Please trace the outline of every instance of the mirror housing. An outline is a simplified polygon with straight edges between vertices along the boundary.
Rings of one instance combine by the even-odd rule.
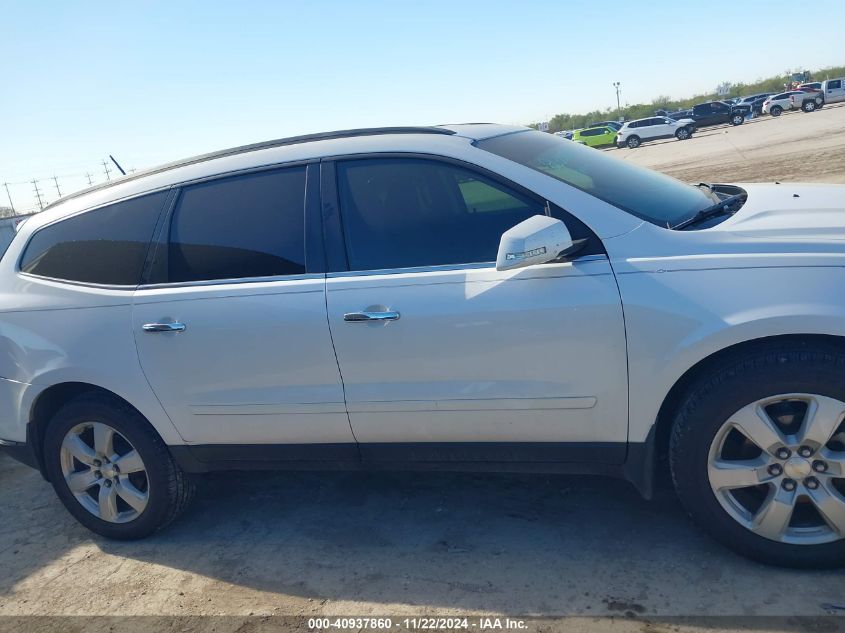
[[[536,215],[522,222],[505,232],[501,238],[497,256],[496,269],[502,271],[526,267],[532,265],[546,263],[576,252],[585,244],[586,240],[573,241],[567,228],[561,220],[541,215]]]

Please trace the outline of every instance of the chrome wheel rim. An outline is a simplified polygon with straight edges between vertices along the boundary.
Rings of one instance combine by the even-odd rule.
[[[139,454],[128,440],[114,429],[106,424],[98,422],[84,422],[73,427],[64,437],[60,452],[61,468],[67,487],[83,508],[101,520],[113,523],[126,523],[139,517],[149,503],[149,484],[146,468]]]
[[[708,461],[708,479],[714,495],[724,510],[736,521],[759,536],[778,542],[803,545],[812,545],[842,540],[845,536],[845,402],[820,395],[795,393],[778,395],[756,401],[737,411],[722,425],[711,444]]]

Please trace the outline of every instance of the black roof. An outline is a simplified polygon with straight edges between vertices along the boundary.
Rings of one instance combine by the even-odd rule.
[[[45,210],[50,208],[61,202],[95,191],[143,177],[177,168],[215,159],[260,150],[315,141],[364,136],[396,134],[431,134],[454,135],[455,131],[440,127],[426,126],[405,126],[403,127],[390,127],[362,128],[310,134],[265,141],[217,151],[179,160],[126,176],[114,181],[109,181],[87,188],[66,196],[46,206]]]

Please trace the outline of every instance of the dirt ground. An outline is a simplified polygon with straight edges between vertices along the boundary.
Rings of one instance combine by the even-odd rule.
[[[626,483],[592,477],[456,474],[235,473],[210,475],[201,481],[197,501],[183,518],[159,535],[142,542],[122,543],[95,538],[71,519],[39,474],[0,456],[0,631],[89,630],[89,619],[31,619],[23,616],[118,616],[117,620],[100,621],[102,630],[263,631],[293,625],[271,616],[505,614],[531,616],[571,616],[563,621],[534,620],[532,630],[603,631],[801,630],[823,632],[845,630],[845,616],[845,575],[840,571],[791,571],[760,566],[724,550],[691,524],[668,489],[647,503]],[[689,181],[812,181],[845,183],[845,107],[827,107],[815,114],[798,113],[700,132],[688,142],[664,141],[633,150],[609,150],[616,156],[665,171]],[[152,619],[120,620],[119,616],[147,616]],[[746,620],[718,619],[744,615]]]

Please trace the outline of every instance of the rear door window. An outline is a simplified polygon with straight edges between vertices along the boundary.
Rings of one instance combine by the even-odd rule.
[[[185,282],[281,276],[305,273],[304,219],[305,205],[305,166],[239,176],[188,186],[182,190],[170,223],[168,245],[155,267],[155,281]]]
[[[38,230],[32,237],[26,247],[20,262],[20,270],[25,273],[64,280],[107,285],[134,286],[140,283],[142,269],[153,234],[167,194],[163,191],[102,207],[73,216]]]

